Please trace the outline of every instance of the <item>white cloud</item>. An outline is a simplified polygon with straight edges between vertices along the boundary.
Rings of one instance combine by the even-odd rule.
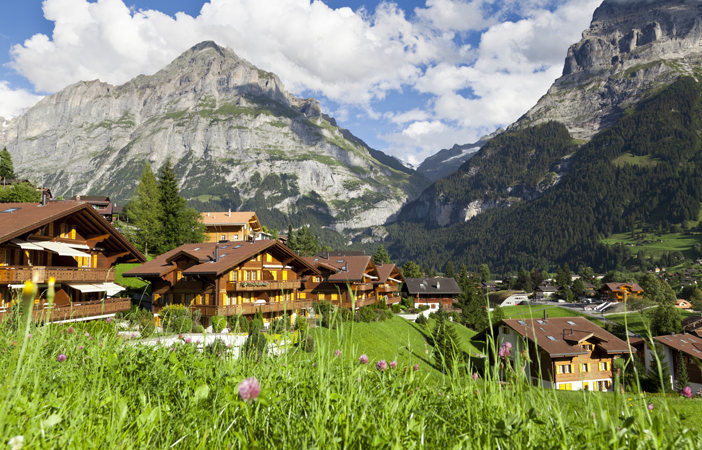
[[[457,143],[467,143],[485,133],[516,119],[535,103],[560,73],[568,45],[578,40],[599,0],[426,0],[426,7],[414,9],[414,16],[409,18],[395,3],[380,3],[374,11],[333,8],[319,0],[209,0],[195,18],[180,12],[174,18],[154,10],[134,11],[121,0],[44,0],[44,16],[55,23],[51,38],[40,33],[12,48],[11,67],[28,79],[38,92],[54,92],[80,80],[97,79],[119,85],[140,74],[153,74],[199,41],[212,40],[227,47],[259,67],[279,75],[289,90],[296,93],[309,92],[338,104],[339,119],[357,116],[388,122],[390,129],[382,138],[389,144],[388,152],[411,161]],[[425,94],[429,99],[424,108],[380,114],[374,106],[393,91],[407,95]],[[464,44],[461,38],[473,32],[482,32],[479,46]],[[524,19],[506,23],[504,18],[516,14]],[[461,95],[464,89],[472,90],[472,96]]]
[[[6,81],[0,81],[0,117],[7,119],[15,117],[23,113],[32,106],[44,97],[35,95],[23,89],[12,89]]]

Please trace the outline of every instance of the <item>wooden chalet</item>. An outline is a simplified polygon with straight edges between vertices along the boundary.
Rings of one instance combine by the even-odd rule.
[[[609,301],[621,302],[628,298],[641,298],[643,294],[643,289],[636,283],[605,283],[600,290],[603,296]]]
[[[694,307],[693,306],[688,300],[682,299],[677,299],[676,302],[675,306],[680,309],[690,310]]]
[[[89,204],[109,222],[112,222],[113,218],[113,205],[109,197],[105,196],[74,196],[68,201],[84,202]]]
[[[404,278],[399,269],[395,264],[381,264],[376,266],[379,278],[373,282],[375,289],[375,294],[376,298],[385,300],[387,305],[398,303],[401,301],[399,286],[404,283]]]
[[[368,305],[373,305],[377,303],[376,289],[380,289],[380,276],[376,266],[371,256],[334,256],[323,254],[317,256],[304,258],[307,263],[316,267],[320,274],[308,276],[304,282],[304,288],[308,299],[316,301],[330,301],[334,304],[344,307],[351,307],[355,297],[355,307],[359,308]]]
[[[460,287],[454,278],[406,278],[401,291],[414,299],[414,306],[428,305],[432,309],[438,310],[440,305],[445,309],[451,309],[461,293]]]
[[[681,354],[688,373],[689,385],[695,392],[702,390],[702,369],[697,365],[696,360],[702,360],[702,339],[699,335],[685,334],[671,334],[673,335],[658,336],[653,338],[657,345],[661,345],[665,360],[668,364],[670,371],[670,379],[671,387],[675,386]],[[652,349],[648,342],[641,338],[632,338],[630,342],[645,367],[649,367],[655,356],[655,350]]]
[[[698,314],[696,315],[689,316],[682,320],[681,324],[685,333],[691,333],[695,334],[700,337],[702,337],[702,316]]]
[[[255,212],[205,212],[201,213],[202,219],[206,227],[206,242],[241,242],[259,239],[264,233],[259,220]]]
[[[237,315],[254,316],[260,309],[266,323],[287,313],[293,319],[296,314],[304,314],[313,303],[301,292],[303,276],[319,276],[320,272],[277,240],[259,240],[261,241],[191,244],[183,245],[123,274],[126,277],[139,277],[152,283],[153,311],[156,316],[165,305],[182,304],[201,310],[204,325],[208,326],[212,317],[216,315],[228,316]]]
[[[42,321],[74,320],[108,316],[130,308],[131,300],[124,298],[110,298],[124,289],[115,283],[114,266],[119,263],[145,262],[144,256],[88,203],[67,201],[47,202],[45,195],[42,203],[0,203],[0,321],[7,316],[9,307],[18,296],[23,283],[30,279],[38,284],[40,297],[36,302],[35,316]],[[44,297],[48,281],[52,276],[55,280],[56,296],[52,307],[46,304]]]
[[[535,386],[565,390],[590,390],[607,391],[612,390],[613,382],[612,361],[615,356],[630,353],[626,343],[583,317],[566,318],[525,319],[521,320],[511,319],[502,320],[493,326],[492,331],[497,348],[508,342],[512,345],[509,360],[515,370],[525,370]],[[473,341],[485,341],[491,330],[489,329],[473,337]],[[496,362],[493,352],[489,352],[492,365]]]

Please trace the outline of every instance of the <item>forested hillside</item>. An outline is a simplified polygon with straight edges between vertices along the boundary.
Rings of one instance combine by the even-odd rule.
[[[637,222],[656,223],[665,220],[676,223],[688,220],[697,220],[702,199],[702,154],[700,150],[700,97],[702,89],[694,79],[687,77],[679,80],[652,98],[627,111],[615,125],[597,134],[572,157],[571,168],[555,187],[547,191],[543,197],[530,202],[520,202],[510,208],[492,209],[464,223],[444,228],[431,228],[423,221],[401,221],[389,227],[392,242],[389,246],[391,253],[400,260],[416,260],[440,270],[449,259],[476,268],[481,263],[488,263],[494,271],[501,272],[526,267],[549,267],[566,262],[577,268],[581,263],[603,269],[612,267],[630,257],[629,249],[608,247],[600,243],[600,239],[613,233],[627,231]],[[534,133],[533,128],[504,135],[503,139],[518,141]],[[557,148],[564,140],[561,132],[552,134],[553,148]],[[469,197],[481,193],[464,193]],[[454,195],[462,195],[457,189]]]

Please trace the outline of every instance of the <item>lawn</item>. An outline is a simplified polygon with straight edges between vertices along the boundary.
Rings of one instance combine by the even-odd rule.
[[[629,247],[634,256],[640,250],[644,250],[651,256],[660,256],[662,253],[672,251],[680,251],[686,258],[690,259],[694,257],[691,250],[694,244],[700,243],[701,233],[691,232],[689,234],[683,233],[674,233],[659,235],[652,233],[647,234],[643,240],[650,240],[651,244],[644,244],[641,246],[635,246],[642,241],[631,239],[631,234],[627,232],[612,235],[601,241],[605,244],[610,245],[614,245],[620,241],[623,245],[630,244],[635,244]],[[658,238],[664,241],[658,243]],[[637,234],[641,231],[637,229]]]
[[[318,345],[328,350],[343,348],[345,344],[349,344],[352,352],[342,355],[348,362],[355,362],[361,354],[366,354],[373,363],[384,359],[388,362],[395,360],[401,365],[412,366],[417,363],[431,374],[432,379],[441,379],[441,374],[433,368],[432,347],[428,341],[429,331],[434,325],[434,320],[430,319],[427,327],[396,316],[383,322],[344,322],[341,327],[336,329],[316,328],[311,331]],[[475,356],[479,351],[471,344],[470,339],[477,333],[459,324],[455,324],[455,329],[460,337],[463,350]]]
[[[505,319],[508,319],[542,318],[545,310],[549,318],[550,317],[584,317],[591,321],[599,326],[603,325],[602,321],[593,318],[573,309],[561,307],[554,305],[541,305],[525,306],[519,305],[517,306],[513,306],[501,308],[505,315]]]
[[[138,278],[132,278],[130,277],[126,278],[121,275],[125,272],[132,269],[141,265],[142,264],[136,263],[131,264],[118,264],[115,268],[116,277],[114,282],[129,289],[141,290],[150,285],[146,282]]]
[[[605,316],[609,319],[623,326],[625,325],[625,320],[629,331],[642,336],[648,336],[649,334],[646,327],[650,326],[650,321],[655,313],[655,308],[646,310],[642,313],[616,314],[609,316]],[[685,318],[691,315],[700,314],[686,311],[681,311],[682,317]]]

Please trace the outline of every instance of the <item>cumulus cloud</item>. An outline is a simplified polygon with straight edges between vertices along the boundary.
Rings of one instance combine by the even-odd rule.
[[[23,113],[32,106],[41,100],[42,96],[35,95],[23,89],[12,89],[8,83],[4,81],[0,81],[0,117],[7,119],[13,118]]]
[[[295,93],[310,93],[338,104],[337,112],[342,120],[362,113],[363,117],[386,121],[390,130],[381,137],[388,145],[388,153],[415,162],[444,147],[472,140],[521,116],[545,91],[561,70],[568,45],[578,40],[599,0],[429,0],[410,15],[393,3],[380,3],[374,10],[342,8],[335,9],[318,0],[209,0],[195,18],[181,12],[172,17],[155,10],[134,11],[121,0],[44,0],[44,16],[55,24],[51,37],[40,33],[12,48],[10,66],[33,84],[37,92],[52,93],[80,80],[97,79],[119,85],[140,74],[153,74],[194,44],[209,39],[227,47],[259,67],[279,75],[288,89]],[[393,91],[413,95],[420,93],[430,98],[425,108],[379,114],[374,107]],[[467,44],[465,36],[480,34],[479,46]],[[516,16],[522,20],[505,21]]]

